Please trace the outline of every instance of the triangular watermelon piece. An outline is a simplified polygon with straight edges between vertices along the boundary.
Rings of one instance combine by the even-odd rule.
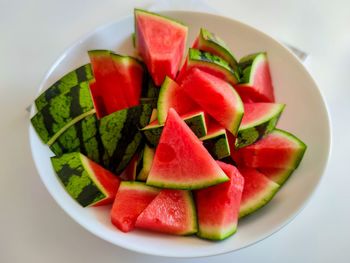
[[[161,191],[138,217],[135,226],[139,228],[165,233],[179,235],[189,235],[197,232],[197,219],[193,199],[190,191],[182,190],[175,190],[165,189]]]
[[[148,186],[143,183],[139,182],[127,182],[123,181],[125,182],[121,182],[117,193],[115,199],[111,212],[111,220],[114,225],[119,229],[124,232],[129,232],[134,228],[135,224],[137,218],[142,212],[152,201],[159,193],[160,191],[159,189]]]
[[[182,24],[169,18],[139,9],[134,9],[135,21],[135,42],[137,50],[145,62],[150,73],[156,85],[161,85],[166,75],[167,76],[174,78],[179,68],[185,49],[188,28]]]
[[[147,180],[148,185],[156,186],[165,188],[180,189],[199,189],[230,180],[204,147],[202,143],[176,112],[172,107],[168,113],[167,119],[153,160],[152,167]]]
[[[202,238],[217,240],[221,240],[230,236],[236,232],[241,199],[244,184],[244,180],[237,168],[229,164],[217,161],[219,165],[231,180],[221,184],[195,191],[195,199],[199,227],[197,235]]]

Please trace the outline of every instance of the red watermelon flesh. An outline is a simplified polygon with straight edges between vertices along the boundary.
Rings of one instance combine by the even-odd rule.
[[[229,179],[205,148],[202,143],[176,112],[172,107],[168,113],[167,119],[157,147],[152,165],[149,175],[147,179],[147,184],[150,185],[164,188],[181,189],[199,189],[227,181]]]
[[[103,205],[110,204],[114,201],[115,196],[118,190],[120,182],[120,179],[116,175],[105,169],[96,163],[92,161],[87,158],[83,158],[85,159],[85,161],[92,171],[97,181],[103,188],[105,190],[106,198],[94,204],[93,206],[99,206]]]
[[[249,79],[246,83],[240,84],[235,86],[236,91],[238,92],[244,102],[248,103],[251,102],[275,102],[274,90],[271,77],[269,66],[267,58],[266,53],[259,53],[255,58],[251,66],[250,74]]]
[[[116,195],[115,200],[111,212],[111,222],[119,229],[124,232],[128,232],[134,229],[137,218],[142,212],[152,201],[159,193],[159,189],[147,186],[143,183],[139,182],[121,182],[119,189]]]
[[[160,90],[157,104],[158,114],[158,120],[161,125],[165,122],[168,112],[169,108],[174,108],[179,115],[181,115],[199,110],[200,108],[180,87],[176,82],[167,76],[164,81],[162,85]]]
[[[197,68],[193,68],[184,80],[181,88],[205,111],[215,119],[220,124],[234,135],[236,136],[244,111],[243,104],[239,96],[230,84],[225,81],[214,76]]]
[[[145,62],[150,73],[156,85],[161,85],[166,75],[172,78],[175,77],[180,65],[184,53],[187,37],[188,28],[182,24],[163,16],[138,9],[135,9],[134,16],[135,14],[135,38],[136,48]]]
[[[197,225],[196,214],[191,192],[184,190],[175,190],[165,189],[160,192],[138,217],[136,223],[136,227],[138,228],[171,234],[178,235],[189,235],[197,232]]]
[[[218,161],[219,165],[230,179],[230,181],[203,189],[195,191],[195,202],[197,210],[198,224],[198,236],[203,238],[215,240],[221,240],[230,236],[236,232],[242,193],[243,190],[244,180],[237,168],[229,164]]]
[[[272,199],[279,189],[279,185],[266,177],[265,175],[252,168],[239,168],[240,173],[244,178],[244,187],[242,195],[240,208],[239,215],[240,218],[247,215],[252,213],[264,206]]]
[[[294,171],[293,169],[274,168],[258,168],[257,170],[262,173],[268,178],[273,181],[282,186],[291,175]]]
[[[271,168],[294,169],[298,166],[306,150],[306,146],[303,142],[293,135],[283,130],[275,129],[262,139],[251,145],[244,147],[233,153],[233,158],[239,166],[258,168]]]
[[[119,110],[130,107],[129,106],[125,91],[121,89],[118,85],[120,78],[118,75],[114,62],[111,56],[111,52],[106,50],[91,50],[89,54],[93,70],[93,72],[99,91],[98,93],[102,96],[106,113],[107,115]]]
[[[103,98],[100,93],[100,89],[98,87],[96,82],[94,81],[93,81],[89,83],[90,88],[91,96],[93,100],[95,111],[96,109],[96,115],[98,119],[102,118],[102,117],[107,115],[106,112],[106,108],[105,110]]]

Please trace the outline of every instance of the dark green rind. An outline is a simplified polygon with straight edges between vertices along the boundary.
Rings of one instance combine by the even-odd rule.
[[[206,131],[207,131],[205,123],[204,115],[202,114],[198,114],[187,118],[184,118],[185,123],[187,124],[196,135],[199,139],[200,138],[206,135]],[[159,142],[163,128],[164,128],[164,124],[160,124],[156,125],[150,125],[145,127],[141,130],[146,139],[148,144],[153,148],[157,146]]]
[[[237,149],[250,145],[264,137],[264,136],[268,134],[275,129],[277,123],[285,107],[285,105],[281,105],[280,109],[279,110],[273,118],[267,119],[263,122],[257,125],[252,127],[248,127],[243,129],[239,129],[235,143],[235,148]]]
[[[214,55],[208,52],[201,51],[197,49],[190,48],[189,50],[188,57],[188,65],[199,63],[201,63],[208,64],[212,66],[214,65],[229,77],[233,83],[231,84],[239,83],[240,79],[239,72],[234,70],[230,67],[229,63],[220,57]]]
[[[135,43],[136,39],[135,33],[136,32],[132,33],[132,36],[131,34],[133,48],[137,47],[136,46],[136,41]]]
[[[223,132],[215,134],[214,136],[206,136],[200,139],[202,141],[204,146],[212,156],[216,160],[224,158],[230,156],[230,149],[227,136],[226,131],[223,131]]]
[[[142,128],[148,124],[152,111],[152,105],[148,104],[141,104],[141,105],[115,112],[101,119],[100,122],[99,131],[101,135],[102,142],[110,159],[109,169],[119,175],[126,167],[140,147],[143,137],[139,129]]]
[[[36,108],[39,111],[45,107],[55,97],[68,92],[75,86],[76,86],[83,82],[88,82],[94,78],[92,73],[91,64],[86,64],[70,72],[57,81],[40,95],[35,101]]]
[[[201,228],[199,224],[199,228],[197,233],[195,234],[199,237],[203,239],[218,241],[220,241],[226,239],[231,236],[237,232],[237,226],[229,231],[221,235],[219,234],[209,234],[204,231],[206,230],[201,231]]]
[[[152,79],[152,78],[148,72],[146,67],[144,65],[145,71],[143,83],[141,94],[142,99],[143,98],[147,98],[158,99],[160,88],[155,85]]]
[[[66,190],[71,197],[77,201],[80,205],[84,207],[92,205],[97,202],[105,198],[107,196],[99,188],[94,182],[85,167],[82,161],[82,155],[76,152],[72,153],[65,154],[60,157],[52,157],[51,160],[54,169],[58,177]]]
[[[34,115],[31,120],[33,126],[39,136],[43,142],[49,145],[53,143],[57,134],[61,133],[79,120],[79,118],[89,113],[95,109],[91,97],[88,83],[83,84],[73,87],[68,93],[62,94],[51,99],[49,104],[47,105]]]
[[[241,78],[240,83],[250,83],[251,76],[251,72],[253,64],[255,60],[258,56],[264,56],[266,60],[266,52],[259,52],[257,53],[251,54],[241,58],[238,64],[239,67],[241,72]]]
[[[200,33],[200,37],[199,41],[204,43],[200,43],[200,44],[208,46],[212,49],[216,51],[224,60],[226,60],[233,69],[234,70],[238,72],[239,70],[238,64],[236,59],[229,47],[227,45],[221,38],[214,34],[203,28],[201,28]]]

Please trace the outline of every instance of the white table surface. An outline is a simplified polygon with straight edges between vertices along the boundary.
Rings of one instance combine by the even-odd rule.
[[[31,103],[37,94],[38,85],[51,65],[64,49],[82,35],[101,25],[114,21],[123,16],[131,14],[133,7],[149,7],[154,1],[120,0],[97,1],[93,0],[62,0],[58,1],[42,0],[0,0],[0,154],[0,263],[33,262],[124,262],[181,262],[177,259],[158,258],[135,253],[119,248],[99,239],[82,228],[63,212],[53,200],[41,182],[32,161],[28,141],[28,118],[24,108]],[[255,0],[207,1],[207,6],[212,7],[223,14],[251,25],[281,40],[302,48],[312,55],[307,65],[327,100],[333,124],[333,149],[328,168],[318,189],[303,211],[286,227],[274,235],[257,244],[239,251],[221,256],[198,259],[180,260],[187,262],[350,262],[350,225],[350,190],[350,173],[346,168],[349,158],[345,151],[350,148],[349,136],[350,126],[350,87],[348,79],[350,75],[350,2],[337,0],[330,1],[302,0],[289,1]]]

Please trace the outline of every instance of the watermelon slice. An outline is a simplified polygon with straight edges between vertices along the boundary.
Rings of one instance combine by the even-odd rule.
[[[239,65],[243,73],[241,84],[235,86],[236,91],[238,92],[244,102],[275,102],[274,90],[271,78],[269,66],[266,52],[249,55],[244,57],[239,61]]]
[[[234,135],[237,135],[238,129],[243,116],[244,109],[243,104],[239,96],[232,86],[225,81],[216,77],[197,68],[193,68],[184,80],[181,87],[197,104],[220,124]]]
[[[146,181],[149,173],[150,172],[154,157],[155,151],[155,150],[151,148],[147,145],[145,145],[145,147],[143,151],[142,163],[142,167],[140,170],[140,171],[137,176],[137,180],[142,181]]]
[[[90,90],[94,105],[94,107],[96,111],[96,115],[99,119],[107,115],[107,111],[105,108],[102,94],[100,94],[101,92],[95,80],[94,80],[89,84],[90,86]]]
[[[204,136],[207,134],[207,130],[205,122],[205,117],[204,112],[200,111],[198,112],[190,113],[180,116],[191,129],[195,134],[199,138]],[[155,120],[141,130],[146,138],[148,142],[151,147],[155,147],[158,145],[161,134],[163,130],[164,124],[160,124],[159,125],[158,120]]]
[[[118,189],[120,181],[118,177],[103,168],[80,153],[76,152],[74,153],[68,153],[58,157],[52,157],[51,160],[53,167],[56,173],[69,195],[77,201],[82,207],[91,206],[98,206],[112,203],[114,199]]]
[[[266,176],[266,177],[275,182],[281,186],[283,185],[292,174],[294,171],[295,170],[291,169],[273,168],[257,168],[257,170]]]
[[[197,219],[192,195],[190,191],[182,190],[175,190],[165,189],[160,192],[138,217],[136,223],[136,227],[148,230],[177,235],[190,235],[197,232]]]
[[[252,213],[266,205],[274,196],[276,194],[280,187],[278,184],[269,179],[263,174],[252,168],[240,168],[239,170],[241,174],[244,178],[244,187],[242,196],[241,201],[239,216],[241,218]]]
[[[208,128],[208,132],[206,136],[200,138],[200,139],[203,143],[204,146],[212,156],[215,159],[221,159],[230,156],[230,148],[227,135],[226,129],[221,127],[220,125],[215,125],[217,126],[211,126]]]
[[[230,67],[227,61],[223,60],[223,59],[208,52],[201,51],[197,49],[190,48],[188,54],[187,58],[176,80],[180,85],[186,77],[192,68],[198,68],[219,78],[228,82],[232,85],[236,85],[239,81],[239,74]]]
[[[151,74],[156,85],[160,85],[163,83],[165,76],[168,76],[174,78],[179,68],[185,49],[188,28],[182,24],[169,18],[152,13],[139,9],[134,9],[135,23],[135,42],[137,50],[145,62],[150,73]]]
[[[122,173],[121,172],[120,176],[119,176],[121,180],[126,181],[134,181],[136,180],[137,172],[137,166],[139,159],[138,153],[137,155],[136,153],[129,163]]]
[[[59,136],[72,125],[84,118],[95,113],[93,102],[91,98],[88,82],[84,82],[72,88],[71,88],[69,92],[62,94],[51,99],[49,103],[39,111],[31,118],[31,123],[44,144],[52,145]]]
[[[175,81],[168,77],[166,77],[161,87],[159,94],[157,106],[158,112],[158,120],[160,124],[164,124],[170,107],[175,109],[179,115],[181,115],[198,110],[200,110],[200,108],[180,87]]]
[[[180,189],[198,189],[224,182],[229,180],[229,179],[203,146],[201,142],[179,116],[174,109],[170,109],[154,158],[151,170],[147,179],[147,184],[160,187]]]
[[[38,111],[39,111],[49,104],[51,100],[55,97],[68,92],[74,87],[80,84],[80,83],[87,82],[93,79],[94,77],[92,73],[91,64],[86,64],[68,73],[61,78],[57,81],[40,95],[36,100],[35,98],[35,104]]]
[[[240,149],[233,154],[233,158],[239,166],[243,166],[257,168],[272,168],[293,169],[297,168],[302,159],[307,147],[303,142],[293,135],[283,130],[275,129],[265,137],[253,144]]]
[[[121,74],[119,74],[114,61],[111,55],[112,52],[108,50],[90,50],[88,52],[92,66],[94,75],[99,91],[99,95],[102,96],[106,113],[106,114],[110,114],[114,112],[128,107],[129,105],[128,100],[129,94],[124,91],[122,86],[118,86],[121,79]]]
[[[208,52],[213,54],[222,58],[226,61],[228,62],[232,69],[238,72],[238,64],[236,59],[232,52],[225,42],[218,36],[213,33],[209,32],[207,29],[201,28],[200,31],[199,35],[193,45],[193,48]]]
[[[127,182],[123,181],[125,182],[121,182],[117,193],[113,205],[111,212],[111,222],[120,230],[124,232],[128,232],[134,229],[136,220],[137,218],[142,212],[152,201],[156,197],[160,191],[159,189],[145,185],[144,183],[138,182]]]
[[[236,232],[240,207],[241,198],[244,184],[244,180],[239,171],[233,166],[222,162],[218,162],[219,165],[230,179],[230,181],[214,186],[195,191],[195,201],[197,210],[198,224],[198,230],[197,234],[199,237],[214,240],[222,240],[232,235]]]
[[[236,148],[241,148],[254,143],[270,132],[274,129],[285,106],[285,104],[271,103],[244,103],[244,115],[241,123],[239,129],[237,137],[235,144]]]

